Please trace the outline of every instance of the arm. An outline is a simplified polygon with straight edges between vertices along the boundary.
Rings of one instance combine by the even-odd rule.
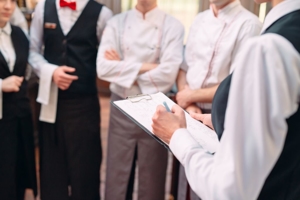
[[[286,119],[297,111],[300,87],[299,83],[300,75],[299,69],[300,63],[299,55],[292,46],[292,45],[280,36],[269,34],[249,41],[240,58],[236,65],[244,67],[236,68],[235,73],[232,80],[226,115],[224,134],[221,141],[220,148],[214,156],[207,154],[191,136],[187,130],[182,128],[176,130],[174,134],[170,134],[170,130],[165,130],[164,134],[168,133],[172,136],[170,142],[170,148],[175,155],[184,166],[188,180],[193,190],[203,199],[220,199],[224,200],[237,199],[256,199],[265,181],[280,155],[283,148],[287,132]],[[161,132],[154,132],[156,135],[160,136]],[[178,120],[173,121],[178,124]],[[243,76],[247,73],[247,77]],[[154,126],[158,124],[154,122]],[[254,103],[255,105],[249,106]]]
[[[184,90],[185,86],[187,85],[186,76],[186,71],[185,71],[182,69],[180,69],[178,73],[177,79],[176,82],[178,90],[179,91]]]
[[[182,90],[177,93],[176,98],[178,105],[179,105],[183,108],[186,108],[191,104],[199,102],[204,103],[211,103],[214,97],[216,91],[219,85],[219,84],[216,85],[209,88],[204,88],[193,90],[191,89],[187,86]]]
[[[97,73],[99,78],[109,82],[114,83],[126,88],[130,88],[134,83],[139,73],[142,63],[134,63],[126,61],[123,61],[121,57],[117,60],[111,60],[106,58],[106,52],[112,50],[116,51],[117,55],[122,55],[119,49],[119,37],[118,22],[119,18],[115,17],[108,22],[102,36],[101,43],[99,47],[97,59]]]
[[[243,26],[239,35],[232,53],[232,59],[231,57],[232,62],[230,63],[234,63],[236,59],[239,59],[241,52],[242,49],[245,44],[249,38],[251,38],[260,35],[260,32],[262,28],[262,24],[257,19],[256,21],[252,21],[246,22]],[[236,65],[231,65],[230,72],[231,73],[232,73],[235,67],[234,66]]]
[[[44,7],[45,1],[40,1],[36,7],[35,11],[35,15],[32,21],[30,32],[30,45],[29,62],[40,79],[40,83],[37,101],[40,103],[47,105],[49,102],[51,94],[54,95],[51,91],[51,87],[54,86],[53,81],[60,89],[64,90],[68,89],[73,80],[77,80],[78,76],[68,75],[67,72],[73,72],[76,70],[70,67],[64,66],[59,67],[59,66],[51,64],[42,56],[43,40],[44,21],[43,23],[44,15]],[[57,89],[53,89],[54,92]]]
[[[107,21],[112,18],[113,14],[111,10],[105,6],[103,6],[98,19],[97,26],[97,35],[99,43],[101,42],[101,38],[106,25]]]
[[[180,66],[182,62],[183,55],[183,39],[184,31],[183,26],[179,23],[166,22],[165,24],[167,27],[167,23],[170,26],[168,31],[164,35],[160,57],[160,61],[159,65],[155,68],[139,76],[137,80],[139,86],[143,94],[149,94],[154,93],[159,91],[164,92],[168,92],[174,84]]]
[[[37,100],[38,102],[46,105],[49,103],[50,95],[50,91],[52,80],[52,76],[54,72],[58,66],[51,64],[44,58],[42,54],[43,40],[43,32],[44,24],[43,26],[44,20],[43,22],[44,16],[44,8],[45,0],[40,0],[35,9],[35,15],[32,21],[30,31],[30,45],[29,62],[35,72],[40,78],[39,94]]]
[[[10,76],[4,79],[0,79],[0,121],[2,118],[2,103],[3,105],[2,98],[2,92],[9,93],[14,92],[18,92],[21,85],[24,79],[24,77],[20,77],[16,76],[12,75],[14,76]]]

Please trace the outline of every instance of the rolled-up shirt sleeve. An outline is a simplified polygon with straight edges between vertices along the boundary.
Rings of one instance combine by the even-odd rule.
[[[185,169],[187,177],[192,189],[203,199],[216,200],[249,199],[257,199],[265,181],[278,160],[283,148],[288,128],[285,120],[297,111],[299,102],[300,92],[300,58],[298,53],[290,43],[282,37],[274,34],[267,34],[260,37],[249,39],[241,53],[240,58],[234,63],[235,67],[230,90],[224,128],[224,133],[218,151],[213,155],[205,153],[201,146],[194,141],[186,129],[180,129],[175,132],[170,141],[170,148],[175,155],[183,165]]]
[[[53,73],[58,66],[51,64],[46,60],[42,54],[43,42],[43,30],[44,8],[45,0],[41,0],[36,7],[34,16],[31,24],[30,35],[30,47],[29,62],[40,79],[40,83],[37,101],[45,105],[49,103],[52,79]]]

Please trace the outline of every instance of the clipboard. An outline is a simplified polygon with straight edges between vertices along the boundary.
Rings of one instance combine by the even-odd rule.
[[[147,133],[148,135],[154,139],[159,143],[164,146],[164,147],[170,151],[171,151],[168,144],[155,135],[144,126],[141,123],[126,112],[114,102],[119,102],[119,101],[112,102],[111,100],[111,104],[119,110],[127,117],[131,120]],[[152,100],[152,99],[151,95],[145,94],[137,94],[139,95],[128,96],[125,100],[127,100],[133,103],[137,103],[143,100],[149,101],[147,100]],[[123,100],[119,100],[122,101],[124,101]]]
[[[163,102],[166,102],[169,108],[176,104],[164,94],[159,92],[155,94],[141,94],[130,96],[123,100],[111,101],[111,104],[121,111],[121,112],[139,126],[150,136],[170,151],[169,145],[155,135],[152,131],[152,118],[155,112],[158,105],[163,105]],[[194,119],[186,112],[185,112],[187,123],[187,128],[192,137],[209,153],[215,153],[219,145],[219,141],[216,133],[205,125],[198,121]]]

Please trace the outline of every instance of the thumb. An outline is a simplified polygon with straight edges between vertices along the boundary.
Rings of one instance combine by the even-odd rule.
[[[191,113],[190,112],[190,116],[195,119],[201,121],[203,121],[205,117],[205,114]]]
[[[64,72],[75,72],[76,69],[72,67],[64,66],[62,67],[61,67]]]
[[[22,82],[23,82],[24,78],[25,77],[18,77],[19,81]]]
[[[181,107],[179,105],[175,104],[175,106],[174,104],[171,110],[174,114],[175,112],[175,114],[183,111]]]
[[[156,111],[158,114],[163,113],[161,112],[166,112],[166,108],[164,106],[160,105],[158,105]]]

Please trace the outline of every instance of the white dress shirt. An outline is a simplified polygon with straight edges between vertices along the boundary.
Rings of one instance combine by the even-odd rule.
[[[277,34],[268,34],[250,39],[244,46],[233,67],[236,67],[232,79],[225,119],[224,132],[219,148],[215,155],[208,155],[191,136],[186,129],[178,129],[171,138],[170,145],[171,150],[184,166],[188,180],[193,190],[204,200],[252,200],[257,199],[266,179],[276,163],[282,151],[288,129],[286,120],[297,111],[300,97],[300,58],[299,54],[289,41]],[[270,11],[265,23],[264,30],[281,17],[293,11],[300,9],[300,0],[285,0]]]
[[[228,5],[218,12],[218,17],[215,17],[212,8],[199,14],[198,14],[191,27],[185,51],[185,61],[181,67],[185,71],[187,72],[186,78],[188,84],[191,89],[197,89],[211,87],[216,85],[226,78],[233,69],[231,64],[238,56],[239,58],[240,49],[248,38],[259,35],[262,25],[256,16],[243,8],[239,0],[236,0]],[[203,109],[211,109],[211,103],[198,103],[198,106]]]
[[[0,49],[1,53],[6,61],[8,65],[10,72],[13,72],[14,67],[16,59],[16,55],[13,44],[11,38],[11,33],[12,31],[10,23],[8,23],[2,28],[0,28]],[[2,99],[2,79],[0,79],[0,119],[2,119],[2,112],[3,112],[2,108],[3,104]]]
[[[97,62],[97,69],[98,77],[111,83],[110,86],[111,91],[123,98],[132,95],[144,93],[145,94],[152,94],[160,91],[165,93],[169,91],[174,83],[181,63],[182,63],[183,41],[184,30],[182,24],[174,18],[168,15],[159,9],[155,8],[145,14],[145,19],[143,19],[143,14],[136,9],[120,14],[109,21],[103,35],[102,42],[99,48]],[[121,61],[112,61],[105,59],[104,55],[106,50],[115,49],[121,57]],[[154,63],[159,64],[158,67],[143,74],[138,75],[140,69],[143,63]],[[133,85],[136,80],[139,86]]]
[[[58,93],[58,88],[52,80],[53,73],[58,66],[50,63],[44,58],[42,52],[44,43],[43,42],[44,18],[44,14],[45,0],[41,0],[37,5],[35,11],[34,17],[31,24],[30,35],[30,47],[29,62],[40,79],[40,83],[37,101],[42,104],[40,119],[42,121],[53,123],[55,122],[56,112]],[[77,0],[76,4],[77,9],[74,11],[67,7],[60,8],[59,4],[59,0],[56,0],[56,6],[60,25],[64,34],[67,35],[67,34],[75,23],[85,7],[89,0]],[[107,8],[108,7],[103,6],[98,19],[96,31],[99,41],[107,21],[113,16],[112,11]]]
[[[19,26],[23,31],[26,35],[27,37],[28,35],[28,25],[26,20],[23,14],[18,6],[16,6],[16,7],[13,14],[10,19],[10,22],[12,25]]]

